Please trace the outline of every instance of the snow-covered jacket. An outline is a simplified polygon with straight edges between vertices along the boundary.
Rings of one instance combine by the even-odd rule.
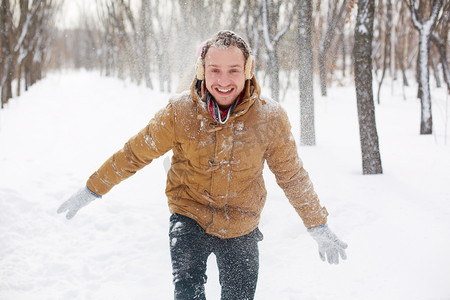
[[[287,115],[278,103],[260,96],[260,88],[255,78],[246,82],[243,99],[224,124],[217,123],[211,116],[206,105],[203,81],[194,80],[190,91],[174,96],[165,107],[158,112],[145,128],[127,142],[122,149],[109,158],[88,180],[87,185],[90,190],[99,195],[104,195],[114,186],[168,151],[173,150],[171,167],[167,175],[166,193],[170,211],[190,217],[199,223],[207,233],[223,238],[232,238],[247,234],[257,227],[266,198],[266,192],[263,176],[264,161],[275,175],[278,184],[284,191],[290,202],[302,219],[307,228],[315,227],[326,223],[327,211],[320,204],[309,177],[298,156]]]

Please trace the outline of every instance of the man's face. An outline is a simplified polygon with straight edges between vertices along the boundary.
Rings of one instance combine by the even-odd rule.
[[[241,50],[235,46],[227,49],[222,49],[211,47],[208,50],[205,57],[205,82],[207,90],[210,92],[221,108],[230,107],[243,90],[245,85],[245,75],[244,71],[245,63],[245,58]]]

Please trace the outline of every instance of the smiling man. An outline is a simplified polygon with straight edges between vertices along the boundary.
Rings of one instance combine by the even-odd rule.
[[[205,43],[196,66],[196,75],[189,91],[173,97],[165,108],[159,111],[146,127],[128,141],[125,146],[106,161],[87,181],[87,185],[61,205],[57,212],[67,212],[67,219],[71,218],[84,206],[105,194],[114,186],[168,151],[173,150],[171,167],[167,175],[166,193],[171,214],[169,234],[175,292],[174,299],[205,299],[206,266],[208,257],[212,252],[216,256],[222,290],[221,300],[253,299],[257,283],[259,264],[258,242],[264,239],[258,227],[266,196],[262,170],[266,161],[286,196],[319,246],[320,257],[328,262],[338,264],[340,255],[344,260],[346,244],[338,239],[327,226],[327,211],[320,204],[309,177],[299,158],[286,112],[275,102],[260,95],[260,88],[254,75],[254,60],[249,47],[243,39],[231,31],[221,31]]]

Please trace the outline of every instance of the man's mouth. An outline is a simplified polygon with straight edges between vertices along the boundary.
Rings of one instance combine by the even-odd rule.
[[[225,89],[216,88],[219,92],[223,93],[227,93],[231,91],[232,89],[233,88]]]

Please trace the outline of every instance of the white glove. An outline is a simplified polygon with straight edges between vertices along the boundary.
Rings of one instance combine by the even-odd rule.
[[[92,192],[86,187],[84,187],[77,192],[73,195],[58,208],[57,213],[62,213],[67,211],[66,218],[69,219],[73,218],[78,211],[80,209],[88,204],[94,200],[101,197]]]
[[[326,223],[325,225],[312,228],[307,230],[318,244],[319,248],[319,254],[322,261],[325,261],[325,255],[330,264],[339,264],[339,254],[344,261],[347,257],[345,251],[348,246],[346,243],[338,239],[338,238],[328,227]]]

